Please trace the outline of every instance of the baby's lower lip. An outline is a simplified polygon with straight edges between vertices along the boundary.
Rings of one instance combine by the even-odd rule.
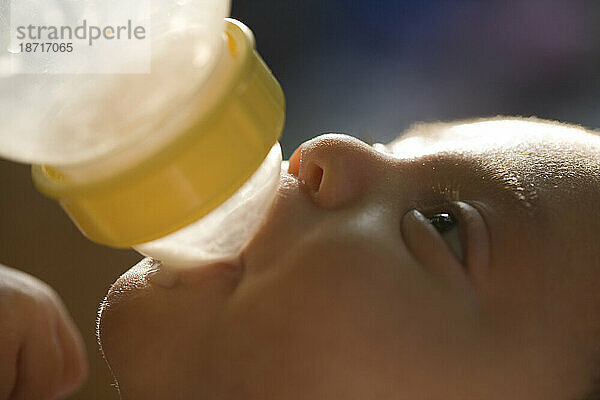
[[[228,279],[237,280],[241,275],[243,270],[241,256],[235,259],[224,262],[216,262],[195,267],[189,267],[184,269],[170,268],[167,266],[159,266],[153,270],[146,274],[146,279],[151,283],[166,289],[170,289],[183,285],[195,285],[211,279]]]
[[[242,273],[243,268],[242,263],[241,256],[239,256],[235,259],[222,262],[217,262],[193,268],[189,268],[180,271],[180,282],[183,284],[194,284],[199,283],[208,279],[213,279],[219,277],[230,279],[239,279]]]

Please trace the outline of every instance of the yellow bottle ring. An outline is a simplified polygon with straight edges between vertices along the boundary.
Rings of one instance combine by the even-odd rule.
[[[157,239],[173,232],[201,218],[229,198],[257,169],[280,136],[284,125],[284,96],[279,84],[256,51],[252,31],[237,20],[226,19],[227,50],[234,61],[234,72],[212,108],[198,118],[158,152],[127,169],[91,182],[73,182],[51,167],[36,165],[32,167],[33,182],[40,192],[56,199],[82,232],[92,241],[115,247],[127,247]]]

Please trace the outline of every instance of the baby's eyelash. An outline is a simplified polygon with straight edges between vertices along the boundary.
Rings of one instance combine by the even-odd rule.
[[[447,232],[456,227],[458,221],[451,214],[447,213],[438,213],[428,217],[430,222],[440,234]]]
[[[459,231],[458,220],[452,214],[444,212],[439,213],[427,217],[429,221],[438,232],[449,247],[452,250],[459,260],[463,261],[463,247]]]
[[[439,196],[444,200],[449,202],[462,200],[461,199],[460,183],[454,181],[452,182],[443,184],[440,182],[436,182],[432,188],[435,194]]]

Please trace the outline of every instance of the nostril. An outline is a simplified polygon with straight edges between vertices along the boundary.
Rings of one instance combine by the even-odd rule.
[[[312,163],[307,167],[304,181],[314,192],[318,192],[320,188],[322,182],[323,176],[323,169],[315,163]]]
[[[326,134],[310,140],[302,144],[290,157],[288,173],[297,177],[306,193],[311,195],[312,199],[319,208],[330,209],[343,206],[361,198],[362,194],[367,187],[372,187],[376,183],[372,180],[381,172],[380,155],[364,143],[349,136],[334,134]]]

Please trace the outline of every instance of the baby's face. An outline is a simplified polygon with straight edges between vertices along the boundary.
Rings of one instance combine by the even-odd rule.
[[[598,236],[598,158],[600,140],[592,135],[569,127],[536,122],[501,120],[457,125],[424,126],[386,147],[372,147],[345,135],[324,135],[303,144],[290,160],[289,173],[283,174],[273,210],[238,262],[183,271],[168,288],[146,279],[153,266],[146,260],[122,276],[112,288],[100,316],[101,343],[125,399],[442,399],[571,399],[584,394],[591,384],[596,360],[600,277],[600,258],[593,238]],[[440,234],[428,217],[447,212],[455,221],[448,233]]]

